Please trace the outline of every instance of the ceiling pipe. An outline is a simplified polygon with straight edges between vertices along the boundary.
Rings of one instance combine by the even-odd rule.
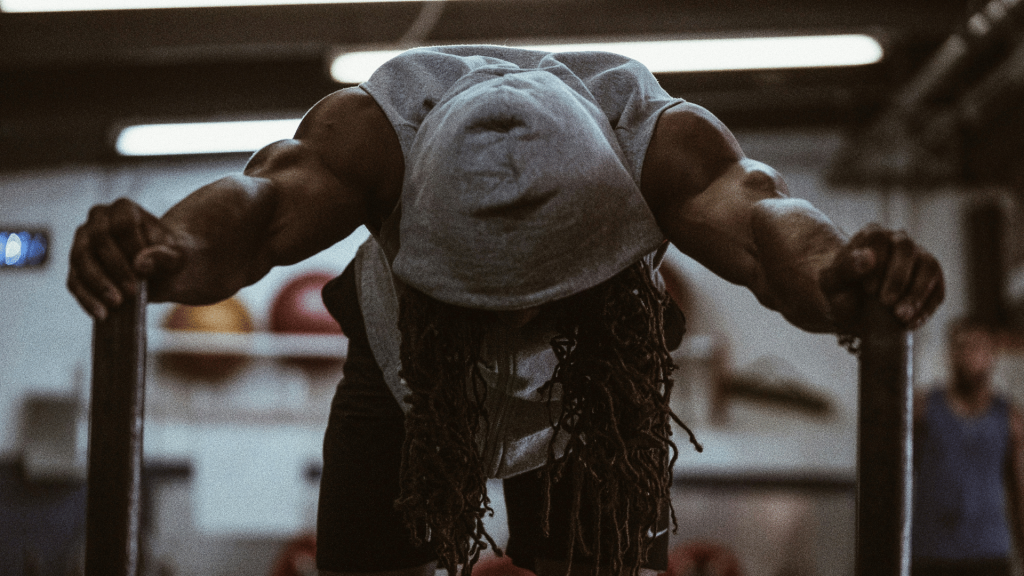
[[[990,92],[1007,86],[1006,75],[1020,76],[1020,71],[1016,69],[1020,49],[1013,46],[1020,41],[1024,7],[1024,0],[990,0],[943,43],[933,56],[896,95],[876,121],[839,153],[831,168],[829,179],[838,185],[872,185],[918,187],[932,187],[939,183],[964,179],[965,174],[964,131],[978,129],[979,111],[995,98]],[[1014,62],[1003,65],[1008,59]]]
[[[951,35],[930,60],[900,92],[894,100],[893,112],[904,114],[914,114],[928,104],[949,96],[956,90],[958,83],[970,69],[990,53],[996,45],[1017,35],[1017,20],[1024,8],[1024,0],[990,0],[982,9],[971,16],[961,30]]]

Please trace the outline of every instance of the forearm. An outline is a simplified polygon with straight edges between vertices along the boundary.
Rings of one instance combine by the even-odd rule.
[[[751,289],[762,303],[780,312],[793,323],[808,330],[825,331],[832,330],[825,298],[817,284],[821,271],[831,260],[844,240],[837,228],[807,202],[788,198],[788,190],[782,177],[771,167],[745,157],[736,140],[724,125],[705,110],[695,105],[679,105],[665,112],[660,119],[645,160],[642,189],[662,229],[673,244],[723,278]]]
[[[829,219],[805,201],[790,199],[785,182],[773,168],[745,157],[734,137],[720,122],[700,107],[677,105],[661,116],[645,157],[641,189],[664,234],[676,247],[726,280],[748,287],[762,303],[784,315],[792,323],[808,331],[859,334],[863,299],[877,299],[911,330],[921,325],[944,299],[944,282],[939,262],[904,234],[869,225],[848,239]]]
[[[803,329],[816,332],[836,331],[827,299],[822,290],[820,282],[822,271],[831,264],[846,242],[845,237],[827,217],[806,201],[790,198],[784,181],[773,169],[757,162],[745,160],[735,164],[700,194],[659,207],[660,223],[667,236],[682,252],[692,257],[726,280],[746,287],[766,306],[781,313],[790,322]]]
[[[827,298],[821,290],[821,272],[832,263],[846,241],[845,236],[827,217],[804,200],[775,197],[753,203],[750,219],[750,232],[754,251],[751,276],[747,284],[762,303],[779,312],[793,324],[803,329],[814,332],[830,332],[836,329],[831,316]]]
[[[274,234],[273,225],[279,202],[278,194],[269,180],[240,175],[220,179],[197,190],[167,212],[160,220],[171,232],[184,257],[182,267],[159,285],[158,295],[160,299],[196,304],[216,302],[233,294],[238,290],[262,278],[277,263],[268,241]]]

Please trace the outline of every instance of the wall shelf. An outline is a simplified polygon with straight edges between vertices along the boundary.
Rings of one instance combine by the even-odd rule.
[[[201,332],[181,330],[152,330],[147,333],[149,351],[156,353],[214,354],[235,354],[249,357],[270,358],[299,358],[344,360],[347,354],[348,340],[343,334],[287,334],[263,332],[245,333],[229,333]]]

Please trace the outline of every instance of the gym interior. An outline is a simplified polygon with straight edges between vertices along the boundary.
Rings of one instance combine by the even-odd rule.
[[[1024,10],[1011,0],[782,0],[778,2],[626,0],[449,0],[133,8],[98,2],[48,10],[28,1],[0,0],[0,261],[0,576],[59,576],[84,574],[86,483],[93,360],[93,324],[65,288],[70,244],[91,206],[126,196],[159,215],[200,185],[242,169],[252,151],[277,137],[225,149],[130,149],[129,128],[176,123],[279,121],[290,131],[306,109],[331,92],[362,81],[338,71],[345,55],[426,45],[481,43],[539,45],[840,35],[871,38],[880,49],[875,60],[851,64],[774,65],[727,70],[667,68],[654,74],[670,94],[703,105],[732,128],[747,155],[777,168],[794,196],[811,201],[848,233],[872,222],[905,231],[940,260],[946,277],[946,301],[912,339],[913,387],[925,391],[949,378],[946,326],[964,315],[982,316],[1000,327],[1002,337],[993,386],[1024,406],[1024,161]],[[282,575],[281,560],[307,553],[315,526],[323,431],[345,357],[346,339],[319,304],[319,289],[349,263],[368,232],[364,230],[299,265],[279,268],[224,303],[197,310],[166,303],[148,305],[139,574],[167,576]],[[858,424],[858,359],[829,335],[805,333],[681,253],[669,252],[682,269],[687,331],[673,357],[678,367],[672,406],[705,447],[698,455],[678,428],[672,496],[678,527],[670,536],[671,550],[723,549],[744,576],[827,576],[855,574]],[[500,481],[489,487],[495,513],[488,526],[500,545],[506,537]]]

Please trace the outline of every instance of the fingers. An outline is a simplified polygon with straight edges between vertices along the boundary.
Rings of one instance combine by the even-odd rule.
[[[109,271],[114,274],[120,288],[126,295],[134,295],[135,287],[139,279],[134,263],[137,254],[151,244],[146,234],[147,224],[145,217],[153,218],[149,214],[136,208],[128,201],[124,199],[120,199],[113,204],[114,210],[112,214],[114,219],[110,228],[111,236],[104,241],[101,245],[115,267]],[[124,268],[120,268],[123,261]],[[119,254],[114,254],[115,249]]]
[[[96,264],[88,269],[93,273],[89,279],[104,284],[112,283],[122,296],[132,296],[133,288],[138,279],[133,269],[131,252],[118,242],[116,237],[95,235],[90,240]],[[102,273],[106,277],[99,277]],[[119,300],[114,304],[120,304]]]
[[[880,288],[876,296],[881,303],[892,310],[894,315],[909,328],[917,328],[933,313],[944,297],[944,280],[940,266],[935,258],[912,241],[903,232],[892,234],[891,254],[887,266],[879,271]]]
[[[170,243],[168,234],[156,218],[133,203],[122,199],[108,206],[98,206],[90,210],[88,221],[76,231],[71,251],[67,287],[85,310],[96,319],[104,319],[111,308],[119,306],[126,297],[134,296],[138,281],[177,264],[181,256]]]
[[[123,295],[117,284],[133,276],[129,262],[113,242],[109,234],[110,220],[104,207],[95,207],[90,212],[88,222],[76,231],[71,251],[68,281],[69,289],[87,312],[99,319],[105,318],[108,308],[119,306],[123,299]]]
[[[887,235],[891,233],[873,224],[867,226],[853,237],[831,265],[822,273],[821,284],[823,290],[829,294],[837,294],[853,291],[860,293],[867,289],[872,293],[877,292],[877,269],[887,263],[889,254]]]
[[[885,268],[879,270],[878,281],[880,285],[877,294],[879,301],[890,308],[900,299],[911,285],[915,269],[918,264],[917,249],[916,245],[903,232],[897,232],[892,235],[889,257]]]
[[[876,299],[893,312],[894,316],[910,329],[917,328],[927,320],[944,299],[944,282],[941,267],[933,256],[915,243],[903,232],[888,231],[876,226],[869,226],[853,237],[830,268],[823,273],[822,288],[828,295],[835,319],[842,329],[858,324],[859,309],[865,298]]]
[[[107,302],[93,295],[94,291],[86,286],[81,280],[75,270],[71,269],[68,276],[67,285],[68,289],[87,313],[99,320],[104,320],[108,314]]]
[[[842,293],[852,286],[859,285],[874,269],[878,262],[878,255],[868,247],[860,247],[844,251],[836,262],[822,273],[822,287],[828,293]]]
[[[909,327],[915,329],[922,325],[934,312],[944,299],[944,279],[941,268],[934,259],[925,259],[917,266],[912,284],[906,292],[894,305],[894,314]]]

